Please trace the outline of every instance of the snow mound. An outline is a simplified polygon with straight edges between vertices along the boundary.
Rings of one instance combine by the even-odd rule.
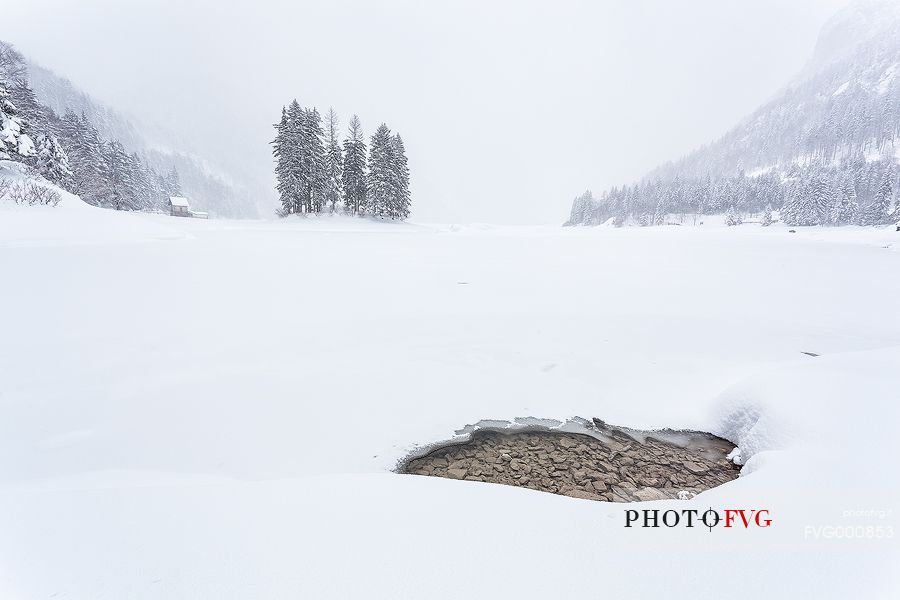
[[[89,205],[76,196],[42,178],[30,174],[26,166],[21,163],[0,159],[0,178],[16,183],[30,183],[54,190],[62,198],[58,205],[18,205],[7,199],[0,199],[0,246],[37,246],[83,244],[128,243],[180,239],[188,237],[185,233],[165,225],[168,216],[114,211]]]
[[[715,433],[737,444],[741,461],[748,463],[756,456],[767,452],[795,450],[833,461],[832,465],[853,471],[860,461],[857,455],[844,452],[843,447],[866,448],[865,462],[871,467],[880,464],[895,484],[900,483],[897,469],[893,467],[895,429],[900,420],[900,405],[897,400],[900,383],[900,346],[885,349],[812,357],[758,373],[730,387],[721,394],[716,405]]]

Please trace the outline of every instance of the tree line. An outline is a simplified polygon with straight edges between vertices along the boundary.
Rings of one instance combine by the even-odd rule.
[[[340,213],[402,220],[408,218],[411,204],[409,169],[403,141],[399,134],[393,134],[386,124],[382,123],[371,137],[367,146],[358,115],[351,116],[346,137],[340,141],[338,117],[331,108],[326,115],[324,127],[318,109],[302,107],[295,98],[288,106],[282,108],[281,119],[275,127],[277,133],[272,145],[276,163],[275,172],[280,203],[279,215],[302,214]]]
[[[809,163],[805,165],[792,164],[785,168],[773,168],[761,174],[714,178],[708,175],[704,178],[676,177],[671,180],[656,179],[622,187],[615,187],[596,198],[589,190],[574,200],[567,225],[596,225],[610,222],[615,225],[664,225],[670,215],[677,215],[682,223],[688,215],[727,214],[730,224],[736,224],[742,215],[769,214],[774,210],[780,211],[781,221],[789,225],[876,225],[890,223],[900,219],[900,203],[896,200],[900,167],[890,158],[872,161],[858,156],[853,160],[838,164]]]

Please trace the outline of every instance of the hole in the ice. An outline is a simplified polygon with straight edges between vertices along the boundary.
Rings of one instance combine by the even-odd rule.
[[[409,457],[399,465],[398,472],[511,485],[579,498],[603,501],[626,502],[679,498],[684,499],[737,478],[741,469],[726,458],[735,447],[732,443],[708,433],[682,430],[642,431],[610,426],[596,418],[593,422],[577,419],[561,425],[544,425],[521,421],[515,424],[473,426],[464,431],[466,437],[432,447]]]

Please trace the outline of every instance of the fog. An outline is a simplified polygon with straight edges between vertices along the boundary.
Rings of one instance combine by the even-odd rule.
[[[337,110],[345,126],[352,112],[359,114],[368,136],[383,121],[404,137],[412,175],[413,219],[422,221],[560,224],[566,217],[572,197],[589,187],[595,191],[634,180],[662,161],[675,158],[723,133],[787,83],[811,55],[819,27],[846,0],[738,1],[504,2],[282,2],[226,3],[209,0],[120,1],[116,0],[3,0],[0,38],[12,42],[30,58],[68,78],[99,99],[145,122],[157,123],[181,136],[191,148],[231,172],[235,180],[253,189],[265,205],[275,208],[270,143],[282,105],[296,97],[302,104]]]

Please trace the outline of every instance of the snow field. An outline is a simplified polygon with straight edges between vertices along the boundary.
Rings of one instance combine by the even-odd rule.
[[[338,219],[255,222],[204,221],[96,210],[67,198],[57,209],[0,208],[0,316],[0,596],[14,600],[58,596],[73,598],[456,598],[463,594],[521,598],[591,596],[843,597],[864,590],[872,597],[892,597],[898,589],[896,538],[828,538],[823,527],[896,527],[900,480],[894,464],[900,373],[900,319],[896,319],[900,260],[888,229],[722,228],[583,229],[397,225]],[[389,473],[396,461],[417,445],[444,439],[469,422],[530,416],[563,419],[577,415],[637,428],[682,427],[712,431],[740,444],[746,476],[690,500],[629,505],[594,503],[512,488]],[[767,529],[624,528],[624,510],[635,508],[767,508],[774,523]],[[853,516],[872,508],[885,516]]]

